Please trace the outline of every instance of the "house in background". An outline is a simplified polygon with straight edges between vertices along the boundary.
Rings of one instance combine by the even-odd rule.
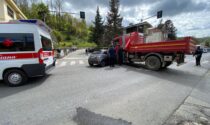
[[[0,0],[0,22],[6,22],[10,20],[24,19],[28,19],[27,18],[22,12],[13,0]]]
[[[133,32],[146,33],[148,28],[152,28],[152,25],[150,23],[146,22],[140,22],[142,23],[134,24],[130,24],[130,25],[126,27],[125,26],[123,30],[124,34],[127,34]]]

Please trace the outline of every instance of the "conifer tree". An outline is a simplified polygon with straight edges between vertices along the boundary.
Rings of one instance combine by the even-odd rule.
[[[109,4],[110,6],[110,12],[109,10],[107,18],[106,33],[105,37],[106,39],[106,44],[110,44],[111,40],[117,35],[121,35],[122,33],[122,22],[123,18],[120,16],[119,11],[120,1],[118,0],[110,0]]]
[[[102,39],[104,32],[104,28],[102,18],[100,14],[99,6],[98,8],[97,6],[96,16],[95,17],[95,21],[92,23],[94,23],[94,27],[92,33],[92,38],[91,36],[93,43],[94,41],[97,45],[101,45],[102,43]]]

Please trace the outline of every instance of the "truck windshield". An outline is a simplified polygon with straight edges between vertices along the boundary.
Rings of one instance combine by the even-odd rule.
[[[52,49],[52,41],[49,39],[43,36],[41,36],[41,40],[43,49],[43,51],[51,51]]]

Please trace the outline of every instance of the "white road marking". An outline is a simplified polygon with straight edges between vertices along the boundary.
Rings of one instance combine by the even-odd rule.
[[[67,62],[63,61],[65,62],[62,62],[59,66],[59,67],[63,67],[66,66]]]
[[[83,60],[79,60],[79,64],[82,64],[80,65],[84,64],[84,61]]]
[[[196,61],[192,60],[188,62],[193,63]]]
[[[76,63],[76,61],[72,61],[71,60],[70,65],[75,65]]]

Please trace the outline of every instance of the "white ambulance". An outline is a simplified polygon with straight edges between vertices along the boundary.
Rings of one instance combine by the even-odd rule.
[[[29,77],[43,76],[55,66],[55,60],[54,56],[53,43],[50,34],[51,30],[46,24],[39,20],[15,20],[5,23],[0,23],[0,80],[4,80],[5,83],[10,86],[19,86],[23,84],[27,81]]]

